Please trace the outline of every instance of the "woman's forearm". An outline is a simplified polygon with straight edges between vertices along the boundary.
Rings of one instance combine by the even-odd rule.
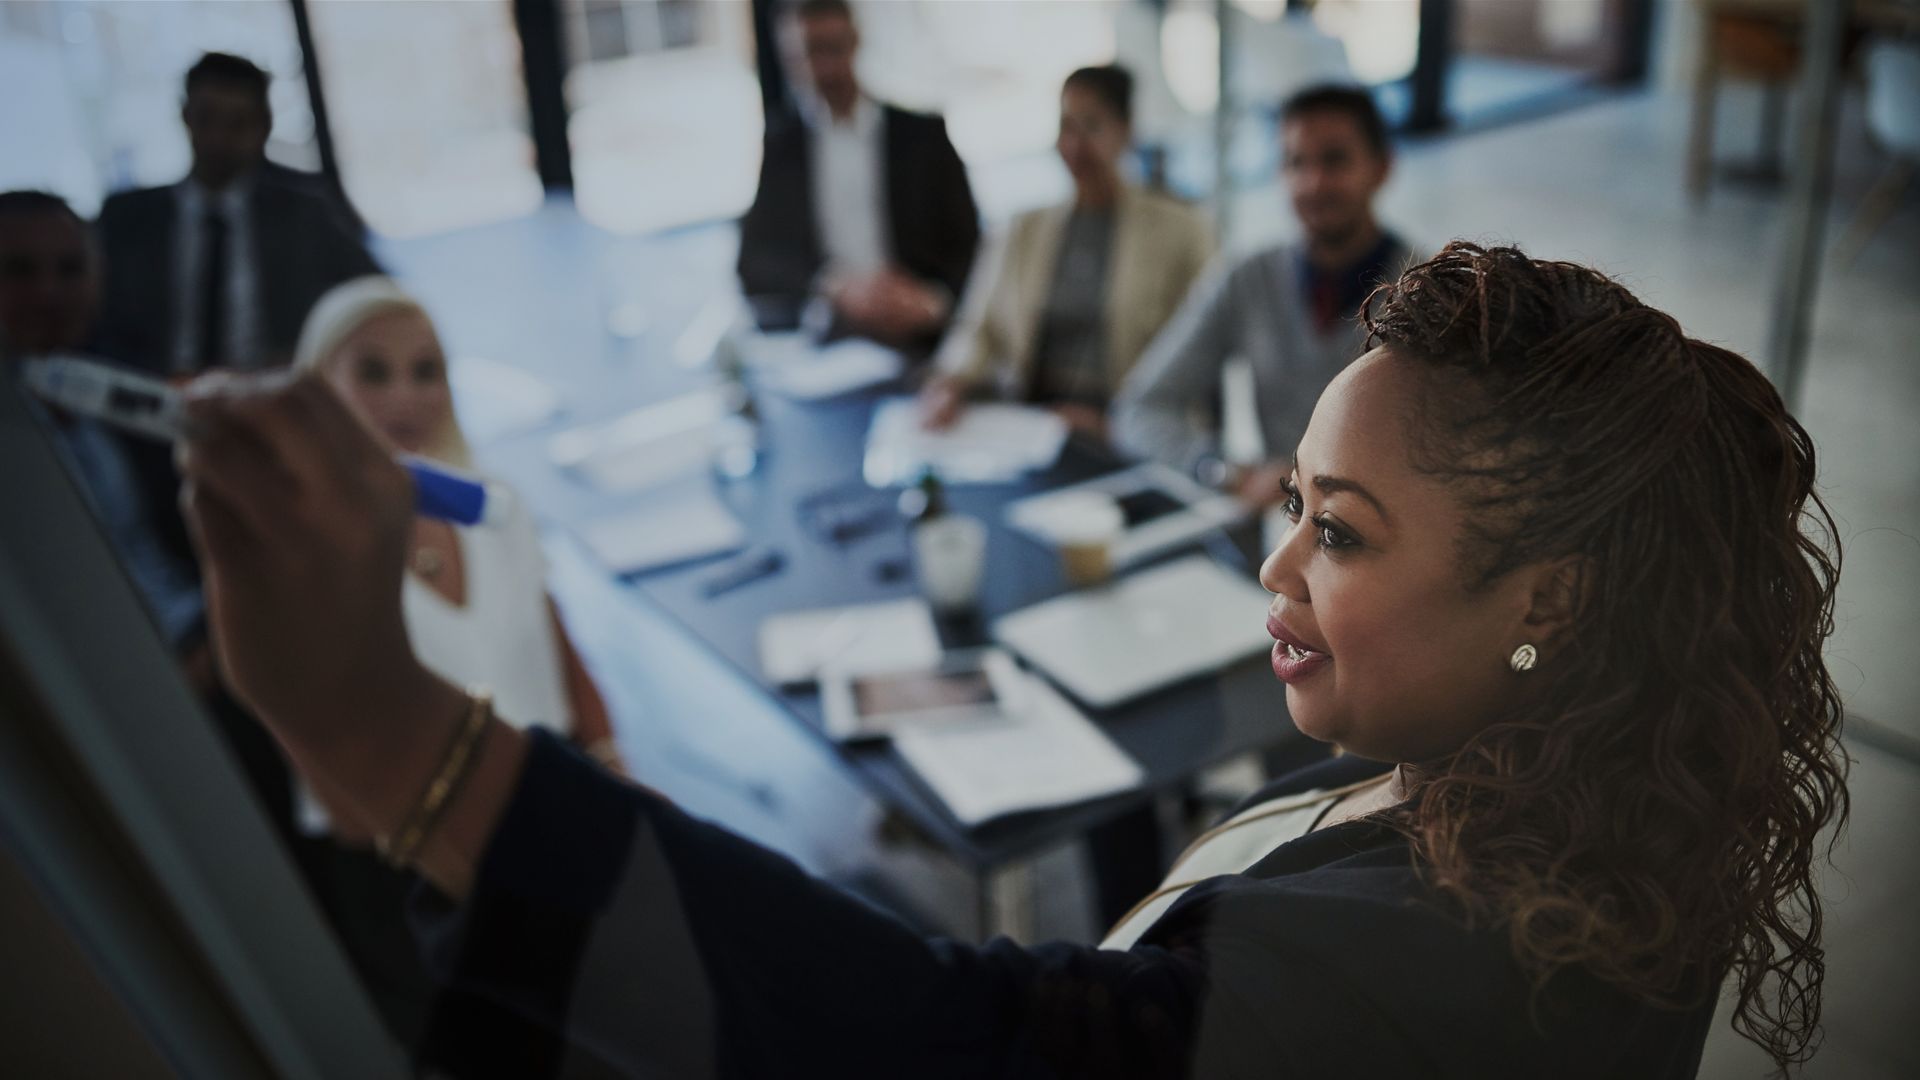
[[[1174,1063],[1190,1060],[1196,1032],[1191,993],[1206,966],[1196,957],[1162,948],[1136,954],[1055,945],[1030,952],[1003,940],[984,948],[925,940],[889,916],[809,875],[790,860],[676,810],[650,793],[611,778],[562,746],[552,733],[536,732],[522,742],[522,772],[504,816],[492,823],[485,863],[461,905],[419,908],[431,963],[458,986],[519,1010],[636,1075],[1053,1076],[1184,1078],[1196,1074]]]
[[[525,737],[517,729],[496,719],[481,744],[470,775],[451,801],[437,827],[429,834],[415,861],[415,869],[448,896],[459,901],[469,893],[479,864],[519,783],[526,753]]]
[[[378,722],[355,726],[369,734],[356,739],[288,743],[296,768],[330,796],[330,809],[347,814],[346,829],[391,842],[422,802],[428,788],[447,763],[447,755],[472,701],[464,692],[422,670],[405,685],[366,696]],[[523,736],[510,725],[495,717],[477,743],[471,763],[411,862],[414,868],[452,898],[463,898],[471,886],[473,875],[518,782],[525,751]]]

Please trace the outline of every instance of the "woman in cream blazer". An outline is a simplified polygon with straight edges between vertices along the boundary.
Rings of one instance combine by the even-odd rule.
[[[934,428],[953,422],[970,398],[990,397],[1053,406],[1077,429],[1104,433],[1106,404],[1162,324],[1173,314],[1212,256],[1211,229],[1202,214],[1177,200],[1131,185],[1120,176],[1120,163],[1129,147],[1132,76],[1118,66],[1079,69],[1068,77],[1062,91],[1060,130],[1056,146],[1076,185],[1072,202],[1021,214],[977,263],[955,324],[936,356],[936,374],[922,393],[923,417]]]

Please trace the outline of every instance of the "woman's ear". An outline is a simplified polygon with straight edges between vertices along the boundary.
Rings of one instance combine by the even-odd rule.
[[[1588,573],[1588,560],[1583,556],[1571,556],[1544,564],[1536,569],[1527,613],[1523,621],[1536,649],[1546,653],[1563,639],[1563,633],[1574,621],[1585,595]]]

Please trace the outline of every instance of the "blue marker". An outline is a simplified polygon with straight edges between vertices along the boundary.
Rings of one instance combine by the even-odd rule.
[[[30,389],[56,407],[153,439],[170,442],[182,436],[182,401],[177,390],[160,380],[90,358],[71,354],[30,360],[24,365],[23,380]],[[512,496],[501,486],[412,455],[401,455],[400,462],[415,478],[416,511],[423,516],[467,526],[496,524],[506,517]]]

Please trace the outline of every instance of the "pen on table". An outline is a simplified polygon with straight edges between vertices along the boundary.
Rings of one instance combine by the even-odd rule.
[[[164,442],[173,442],[184,434],[180,392],[162,380],[88,357],[68,354],[28,360],[21,375],[27,387],[52,405],[138,435]],[[418,514],[462,525],[493,525],[507,518],[512,495],[502,486],[411,455],[399,455],[399,461],[414,477]]]
[[[784,556],[778,549],[767,549],[762,552],[735,559],[722,570],[706,581],[702,588],[707,598],[713,598],[778,572],[784,567]]]

